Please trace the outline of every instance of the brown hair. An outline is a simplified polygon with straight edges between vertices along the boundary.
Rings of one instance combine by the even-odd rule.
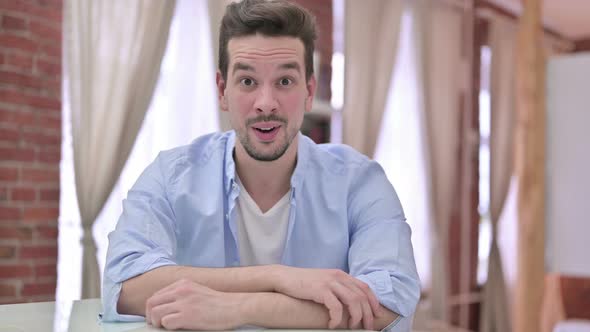
[[[219,39],[219,69],[224,79],[227,80],[229,57],[227,48],[230,38],[252,35],[259,33],[265,36],[289,36],[298,38],[303,42],[305,49],[304,59],[305,63],[306,81],[313,75],[313,63],[314,43],[317,37],[315,18],[305,9],[294,3],[283,0],[244,0],[237,3],[231,3],[227,7],[221,23]]]

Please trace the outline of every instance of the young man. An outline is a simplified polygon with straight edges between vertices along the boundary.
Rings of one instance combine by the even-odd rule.
[[[219,61],[217,84],[221,108],[230,114],[233,131],[200,137],[190,145],[164,152],[145,170],[124,201],[124,211],[110,239],[103,285],[104,320],[130,321],[145,318],[149,324],[168,329],[230,329],[245,325],[273,328],[351,328],[408,330],[420,291],[410,238],[410,230],[395,192],[379,165],[344,145],[317,145],[299,133],[304,114],[311,110],[316,83],[313,73],[313,52],[316,35],[314,19],[307,11],[288,1],[245,0],[228,6],[221,25]]]

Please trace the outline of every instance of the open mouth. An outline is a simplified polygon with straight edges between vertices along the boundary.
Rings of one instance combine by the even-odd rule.
[[[254,129],[262,133],[270,133],[278,129],[278,126],[275,127],[261,128],[254,127]]]
[[[258,126],[252,127],[257,138],[261,141],[268,142],[274,140],[281,127],[280,125],[260,125],[262,126]]]

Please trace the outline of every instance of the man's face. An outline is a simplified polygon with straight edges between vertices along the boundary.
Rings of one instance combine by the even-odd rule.
[[[240,143],[251,158],[261,161],[272,161],[281,157],[288,149],[296,138],[302,124],[304,113],[310,111],[315,90],[315,80],[313,76],[306,83],[304,57],[304,45],[299,39],[292,37],[266,37],[259,34],[231,39],[228,44],[229,65],[226,82],[218,72],[217,81],[221,110],[229,112],[232,126],[236,132]]]

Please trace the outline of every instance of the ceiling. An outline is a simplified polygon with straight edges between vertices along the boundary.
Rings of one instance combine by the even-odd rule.
[[[563,36],[573,41],[585,39],[590,39],[590,0],[541,0],[543,3],[543,13],[545,26],[553,30]],[[488,0],[491,2],[516,14],[520,13],[522,9],[521,3],[525,0]]]

